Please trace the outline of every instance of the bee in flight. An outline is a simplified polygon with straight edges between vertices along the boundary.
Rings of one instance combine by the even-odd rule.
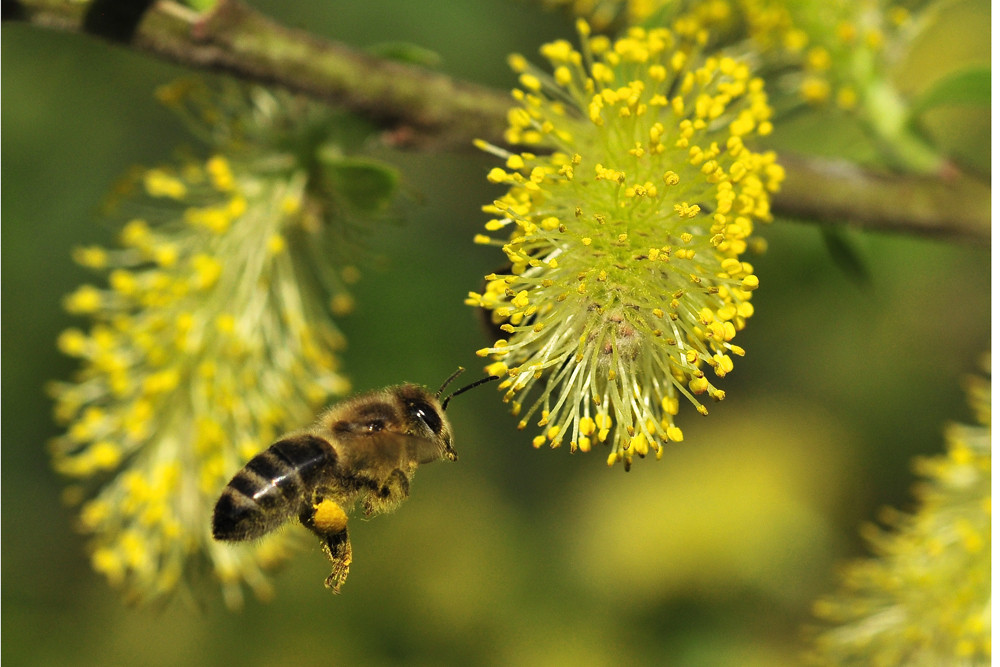
[[[442,459],[457,460],[451,428],[444,411],[453,396],[496,378],[487,376],[438,400],[445,387],[464,370],[460,367],[434,395],[420,385],[402,384],[363,394],[336,404],[323,413],[312,427],[287,434],[248,462],[226,486],[216,504],[212,522],[213,537],[223,541],[244,541],[261,537],[295,517],[320,538],[323,551],[334,568],[325,583],[336,594],[347,578],[353,555],[347,529],[348,513],[359,500],[367,517],[393,510],[408,496],[410,482],[418,465]]]

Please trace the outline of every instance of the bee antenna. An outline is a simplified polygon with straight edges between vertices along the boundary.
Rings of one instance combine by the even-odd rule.
[[[486,383],[500,379],[500,376],[487,376],[455,391],[451,394],[444,398],[441,404],[442,408],[442,411],[446,410],[448,404],[452,398],[471,389]]]
[[[456,371],[449,376],[443,383],[437,392],[436,391],[435,397],[440,397],[440,396],[448,385],[466,370],[464,367],[459,366]]]

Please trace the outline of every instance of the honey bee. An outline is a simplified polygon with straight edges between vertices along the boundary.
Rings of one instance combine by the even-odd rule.
[[[328,408],[312,427],[289,433],[250,460],[228,483],[216,504],[212,521],[213,538],[230,543],[260,538],[295,517],[321,539],[321,548],[332,564],[332,571],[324,584],[337,594],[346,580],[353,557],[347,528],[348,512],[360,501],[367,517],[394,510],[408,495],[410,483],[418,465],[442,459],[457,460],[451,427],[444,413],[450,399],[472,388],[496,378],[489,375],[438,400],[445,387],[464,370],[460,367],[435,394],[420,385],[402,384],[357,396]]]

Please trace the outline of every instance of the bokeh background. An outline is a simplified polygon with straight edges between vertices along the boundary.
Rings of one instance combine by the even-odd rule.
[[[75,364],[55,351],[56,335],[74,321],[60,309],[61,297],[91,276],[68,259],[76,244],[112,244],[115,230],[98,216],[99,203],[113,182],[132,165],[165,162],[179,144],[193,144],[174,117],[154,103],[152,90],[186,71],[92,39],[4,23],[2,39],[2,439],[2,658],[12,665],[561,664],[798,665],[812,600],[834,588],[836,563],[866,553],[857,529],[883,506],[909,507],[912,456],[940,452],[945,422],[970,419],[959,384],[990,345],[989,249],[899,235],[847,232],[869,269],[865,285],[835,266],[816,225],[780,219],[764,231],[770,250],[754,261],[762,286],[753,299],[757,311],[738,341],[748,352],[722,384],[729,397],[702,419],[687,405],[678,418],[687,438],[657,461],[638,461],[630,474],[605,466],[604,455],[533,449],[491,389],[465,394],[450,409],[461,461],[421,468],[410,499],[394,514],[352,526],[355,561],[342,595],[334,599],[321,585],[328,566],[312,539],[274,576],[276,597],[265,603],[250,599],[241,613],[225,610],[213,580],[196,581],[171,602],[153,609],[128,607],[89,566],[73,514],[60,501],[62,484],[49,467],[44,443],[57,433],[42,385],[71,375]],[[486,217],[479,209],[499,193],[483,177],[494,161],[480,155],[393,155],[381,152],[404,170],[408,220],[377,234],[382,266],[367,270],[355,290],[357,309],[342,324],[350,341],[345,364],[358,391],[408,380],[435,386],[458,365],[477,368],[485,336],[462,297],[502,260],[496,250],[471,244]],[[541,42],[573,35],[570,22],[524,1],[480,0],[283,3],[251,3],[284,22],[358,46],[402,40],[433,48],[447,73],[503,88],[514,85],[504,59],[513,50],[534,56]],[[989,60],[989,2],[955,2],[899,74],[905,87],[916,90],[949,67]],[[862,133],[849,125],[806,114],[777,125],[776,146],[831,155],[871,157]],[[947,108],[928,117],[930,132],[968,163],[989,170],[989,109]]]

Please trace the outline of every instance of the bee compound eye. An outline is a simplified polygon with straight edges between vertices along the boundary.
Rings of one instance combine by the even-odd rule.
[[[408,408],[411,414],[423,421],[428,428],[436,435],[440,433],[442,428],[442,422],[440,417],[436,410],[428,403],[422,400],[410,400],[408,403]]]

